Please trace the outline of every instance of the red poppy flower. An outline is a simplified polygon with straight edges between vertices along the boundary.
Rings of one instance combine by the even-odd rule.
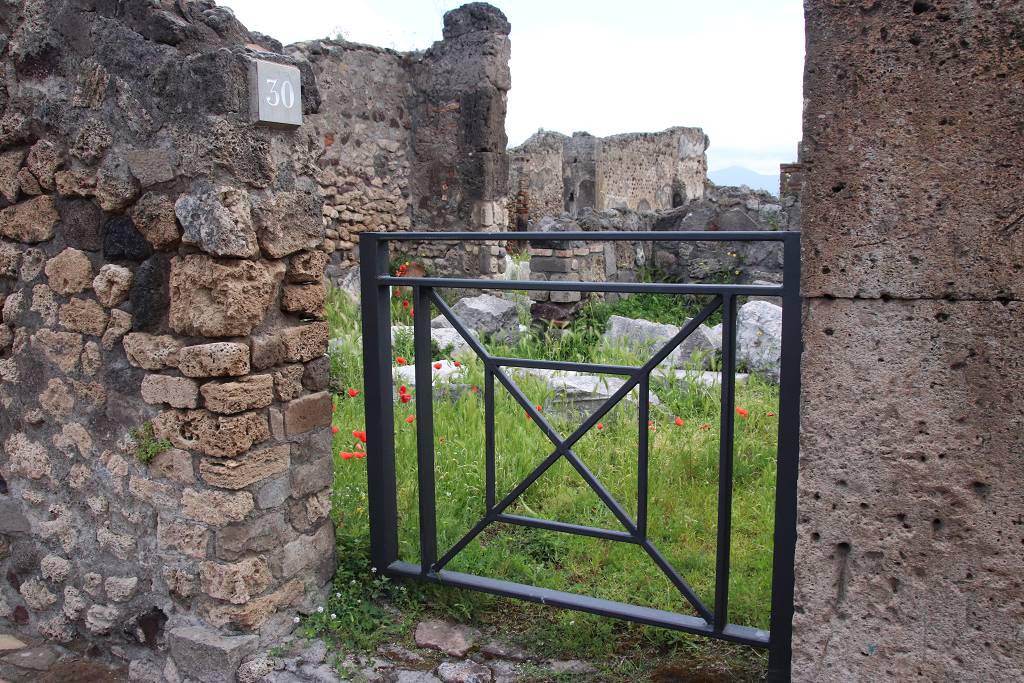
[[[415,310],[414,308],[410,308],[409,310],[410,316],[414,316],[415,314]]]
[[[331,429],[332,434],[336,434],[340,431],[338,427],[336,426],[332,426]]]
[[[456,359],[453,363],[454,367],[459,368],[457,367],[461,367],[461,362],[457,360]]]
[[[433,364],[434,369],[436,370],[440,370],[442,368],[442,364],[443,363],[437,362]]]
[[[414,415],[410,415],[408,416],[407,416],[405,421],[410,424],[414,422],[415,417]]]
[[[353,455],[354,454],[350,452],[346,452],[342,451],[343,452],[339,452],[339,456],[344,460],[348,460],[352,459]]]
[[[772,417],[776,416],[775,412],[769,411],[765,414],[767,415],[765,416]]]
[[[401,356],[399,356],[395,358],[395,362],[399,365],[404,365],[408,363],[407,359]]]
[[[405,309],[409,309],[410,305],[409,301],[405,298],[402,302],[402,307]]]
[[[603,430],[603,423],[599,422],[596,424],[596,428],[599,430]]]
[[[406,394],[407,392],[407,388],[404,384],[399,387],[399,393],[402,394]]]
[[[476,385],[472,385],[474,386],[471,386],[471,392],[476,393],[480,390],[479,389]]]
[[[360,441],[365,444],[367,439],[365,431],[361,431],[353,430],[352,432],[352,436]]]
[[[349,388],[347,392],[348,396],[352,398],[356,397],[359,393],[358,389],[353,388]]]
[[[710,428],[710,424],[708,423],[704,423],[700,425],[699,429],[703,431],[709,430]]]
[[[357,452],[352,455],[354,455],[356,459],[362,459],[366,457],[366,453],[364,452]]]
[[[400,399],[401,403],[408,403],[412,398],[409,394],[403,393],[404,394],[400,394]]]
[[[741,417],[745,419],[749,416],[749,411],[746,409],[740,407],[736,407],[735,410],[737,414]]]
[[[677,416],[676,415],[674,422],[675,425],[679,427],[684,426],[685,422],[681,417]]]

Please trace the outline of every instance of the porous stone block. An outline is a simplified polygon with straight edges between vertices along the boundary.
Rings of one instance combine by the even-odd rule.
[[[307,285],[285,285],[282,292],[281,305],[282,310],[314,318],[323,318],[326,290],[322,284],[309,284]]]
[[[324,230],[321,198],[309,192],[292,191],[278,192],[265,191],[253,196],[252,207],[253,221],[259,237],[259,244],[265,254],[271,258],[278,259],[298,251],[316,249],[322,244],[324,237]]]
[[[63,372],[70,372],[78,366],[84,345],[81,334],[69,332],[56,332],[47,328],[43,328],[34,333],[31,338],[30,345],[33,352],[41,354],[42,358]]]
[[[334,568],[334,531],[331,524],[323,524],[314,534],[301,536],[285,545],[281,551],[279,556],[281,575],[287,579],[295,577],[305,570],[311,569],[322,575],[330,576]]]
[[[0,211],[0,236],[21,242],[32,243],[47,241],[53,237],[55,227],[60,219],[53,197],[48,195],[43,195],[8,207]]]
[[[183,228],[182,241],[186,244],[191,244],[214,256],[249,258],[257,255],[258,247],[250,209],[250,195],[244,189],[222,186],[209,191],[181,195],[175,203],[175,213]]]
[[[246,451],[254,445],[270,437],[266,415],[254,412],[228,416],[217,415],[205,410],[177,411],[173,410],[162,413],[153,419],[154,430],[159,437],[169,439],[176,448],[198,451],[208,456],[221,457],[233,457]]]
[[[245,454],[236,458],[226,459],[218,459],[204,458],[199,465],[200,474],[204,482],[212,486],[229,489],[240,489],[288,470],[290,457],[288,444]]]
[[[259,557],[250,557],[238,562],[228,563],[203,562],[198,565],[201,589],[212,598],[238,604],[244,604],[267,589],[274,582],[266,559]]]
[[[185,335],[219,337],[248,335],[265,316],[274,296],[278,274],[282,268],[255,261],[215,259],[202,255],[176,256],[171,262],[170,285],[170,326],[175,332]]]
[[[151,192],[142,196],[131,208],[130,215],[137,229],[155,250],[162,250],[172,247],[179,241],[181,233],[177,223],[174,204],[166,196]]]
[[[195,477],[192,464],[192,456],[187,452],[176,448],[172,448],[157,454],[154,458],[149,467],[150,476],[155,479],[165,478],[180,483],[188,484],[195,481]]]
[[[124,267],[111,264],[105,264],[100,268],[99,272],[92,282],[92,286],[98,301],[104,306],[109,308],[117,306],[127,301],[132,281],[132,272]]]
[[[297,536],[281,512],[272,512],[259,517],[253,517],[243,522],[226,526],[218,530],[216,537],[217,547],[217,556],[226,560],[235,560],[249,553],[264,553],[278,550]]]
[[[178,354],[177,368],[185,375],[193,378],[234,376],[246,375],[250,371],[249,348],[244,344],[229,342],[215,342],[207,344],[198,345],[181,348]]]
[[[333,405],[329,392],[319,392],[288,402],[284,412],[286,433],[292,436],[330,425]]]
[[[170,631],[168,637],[170,651],[179,672],[205,683],[235,683],[237,670],[242,661],[256,650],[260,639],[256,636],[223,636],[206,627],[178,627]]]
[[[211,490],[198,490],[187,487],[182,493],[181,512],[184,517],[207,524],[213,527],[220,527],[236,522],[242,521],[253,509],[253,500],[251,494],[244,492],[230,493]]]
[[[152,255],[152,247],[136,227],[131,217],[127,215],[118,215],[113,217],[104,224],[102,247],[104,257],[109,260],[118,259],[125,259],[135,261],[143,261]]]
[[[58,255],[46,262],[45,269],[49,286],[57,293],[68,295],[83,292],[91,287],[93,276],[92,264],[89,258],[84,252],[71,248],[67,248]]]
[[[59,322],[64,329],[92,336],[101,336],[106,328],[108,317],[106,312],[100,304],[93,300],[75,297],[60,307],[59,316]]]
[[[273,400],[273,389],[274,383],[272,375],[252,375],[233,382],[210,382],[203,385],[201,389],[205,407],[210,411],[223,414],[231,414],[269,406]]]
[[[172,522],[166,523],[160,518],[157,529],[157,541],[159,549],[163,552],[181,553],[186,556],[198,559],[206,558],[210,532],[205,526],[180,522]]]
[[[304,251],[291,256],[287,273],[287,281],[294,284],[319,283],[323,281],[325,269],[330,257],[322,251]]]
[[[132,175],[137,179],[142,187],[148,187],[152,185],[173,180],[175,176],[174,167],[177,155],[173,151],[159,148],[132,150],[125,153],[125,157]]]
[[[252,362],[255,369],[264,369],[285,363],[306,362],[323,355],[326,351],[329,334],[329,328],[326,321],[282,329],[274,333],[261,335],[253,339]]]
[[[295,579],[287,583],[279,589],[267,595],[253,599],[244,605],[212,605],[207,614],[207,619],[212,625],[219,626],[233,623],[244,629],[253,629],[258,628],[267,622],[275,613],[284,608],[297,605],[303,600],[305,593],[302,580]]]
[[[182,343],[170,335],[155,335],[134,332],[125,335],[122,341],[129,363],[135,366],[150,370],[159,370],[176,367],[178,363],[179,353],[182,347]]]
[[[1018,569],[1024,565],[1024,546],[1019,542],[1024,506],[1016,483],[1024,480],[1020,425],[1024,423],[1024,362],[1017,346],[1000,340],[1024,339],[1024,303],[854,300],[811,300],[804,320],[798,532],[793,653],[795,681],[947,679],[952,674],[989,680],[1016,680],[1023,674],[1016,630],[1024,620]]]
[[[1022,133],[1016,123],[1021,104],[1020,92],[1007,93],[1006,81],[1021,78],[1021,45],[997,28],[1018,22],[1019,4],[994,4],[981,8],[937,2],[885,3],[866,9],[816,0],[807,4],[807,68],[805,74],[804,148],[805,180],[802,192],[802,248],[806,262],[801,285],[805,296],[986,299],[1024,297],[1020,265],[1024,259],[1024,224],[1019,196]],[[858,85],[852,89],[849,75],[857,73]]]
[[[293,448],[293,463],[289,471],[291,479],[291,485],[290,492],[292,497],[297,499],[320,490],[326,486],[330,485],[333,480],[333,459],[328,452],[303,462],[296,463],[301,457],[302,448],[296,444]]]
[[[198,396],[199,388],[195,381],[187,378],[165,375],[150,374],[143,379],[141,390],[142,397],[145,402],[153,405],[160,404],[166,404],[175,408],[196,408],[198,403]]]

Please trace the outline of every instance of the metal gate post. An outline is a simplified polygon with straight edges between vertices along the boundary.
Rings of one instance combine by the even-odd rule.
[[[368,504],[370,535],[370,554],[372,567],[383,570],[398,559],[398,527],[392,386],[391,331],[389,286],[380,282],[380,277],[388,274],[389,253],[387,240],[371,233],[361,235],[360,246],[361,307],[363,331],[364,395],[368,482]]]
[[[794,593],[799,447],[800,359],[802,355],[800,277],[800,233],[786,234],[784,243],[783,308],[780,383],[778,452],[777,463],[773,560],[772,605],[770,626],[771,640],[769,655],[769,681],[787,683],[791,680],[792,634],[792,621],[794,610]]]

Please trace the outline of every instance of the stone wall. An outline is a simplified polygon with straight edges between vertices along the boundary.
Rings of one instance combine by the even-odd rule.
[[[805,81],[803,227],[804,344],[794,658],[795,681],[1018,681],[1024,679],[1024,496],[1024,364],[1020,351],[1024,330],[1024,216],[1019,189],[1024,172],[1024,42],[1024,2],[987,3],[913,2],[840,3],[808,0]]]
[[[193,654],[218,651],[243,654],[256,646],[257,635],[217,640],[212,628],[224,633],[253,633],[268,639],[288,629],[294,612],[314,604],[333,570],[333,530],[329,518],[331,396],[325,391],[327,324],[322,322],[326,257],[316,163],[320,149],[305,126],[294,131],[253,125],[249,120],[248,69],[252,57],[296,63],[302,70],[306,116],[314,114],[321,99],[309,65],[271,52],[275,42],[247,32],[228,11],[208,1],[112,3],[86,0],[7,2],[0,7],[0,617],[31,636],[100,644],[102,651],[135,660],[135,671],[157,664],[169,641],[180,667],[197,664]]]
[[[504,127],[507,92],[510,88],[508,23],[501,11],[479,2],[446,13],[443,38],[423,53],[403,53],[340,41],[311,41],[289,46],[289,53],[310,62],[321,86],[322,106],[307,122],[323,150],[318,181],[325,198],[326,250],[333,254],[329,275],[342,278],[357,260],[359,235],[363,231],[444,230],[505,231],[508,170]],[[435,275],[492,276],[504,268],[504,243],[424,243],[395,243],[396,257],[414,258]]]
[[[514,193],[509,199],[509,223],[536,221],[545,216],[575,215],[586,209],[627,209],[641,211],[666,210],[703,197],[706,183],[708,139],[700,128],[673,127],[659,133],[632,133],[599,138],[586,133],[574,133],[571,137],[548,131],[539,131],[520,146],[508,151],[511,156],[509,190]]]

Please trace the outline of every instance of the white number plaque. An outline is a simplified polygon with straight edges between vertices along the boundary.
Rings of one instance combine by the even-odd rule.
[[[302,121],[301,75],[297,67],[261,60],[254,60],[250,68],[250,95],[252,115],[254,122],[288,126],[300,126]]]

